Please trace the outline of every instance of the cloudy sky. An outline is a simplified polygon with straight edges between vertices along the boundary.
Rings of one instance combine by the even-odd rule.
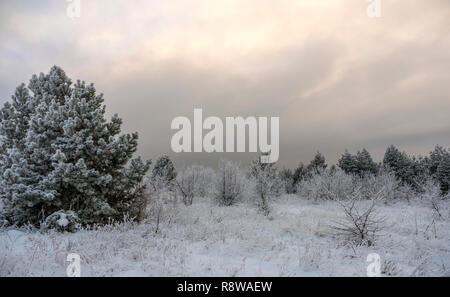
[[[202,108],[205,116],[280,116],[280,164],[292,167],[300,161],[308,162],[317,150],[321,151],[332,164],[346,148],[352,153],[365,146],[378,161],[389,144],[394,144],[411,153],[425,154],[437,144],[450,147],[450,0],[381,0],[381,18],[369,18],[366,13],[369,2],[365,0],[173,0],[148,1],[81,0],[81,18],[69,18],[66,13],[68,2],[64,0],[43,1],[1,0],[0,7],[0,104],[8,101],[16,86],[29,80],[33,73],[47,72],[53,64],[61,66],[71,78],[94,82],[98,91],[104,93],[109,114],[118,113],[124,120],[124,130],[140,132],[140,154],[149,159],[163,153],[169,153],[179,166],[195,162],[213,166],[219,158],[247,161],[253,156],[248,153],[211,154],[203,153],[171,153],[170,140],[174,132],[170,128],[171,120],[177,116],[193,117],[193,108]]]

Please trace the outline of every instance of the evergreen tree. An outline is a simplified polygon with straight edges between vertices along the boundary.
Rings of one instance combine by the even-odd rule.
[[[376,174],[378,169],[376,164],[373,160],[369,152],[365,149],[361,150],[363,151],[358,151],[356,157],[358,175],[363,176],[367,174]]]
[[[294,179],[293,177],[294,175],[291,169],[284,168],[280,170],[279,175],[280,180],[283,182],[285,188],[285,192],[289,194],[294,193],[295,193]]]
[[[441,146],[437,145],[436,145],[434,149],[430,154],[428,165],[429,167],[429,173],[434,177],[437,173],[439,165],[441,164],[448,154],[447,150]]]
[[[308,171],[306,166],[302,163],[300,163],[298,167],[295,170],[293,174],[293,181],[294,191],[296,192],[298,184],[303,180],[307,178],[308,174]]]
[[[410,158],[411,162],[412,170],[414,177],[416,185],[417,183],[417,188],[415,189],[419,189],[419,184],[423,184],[428,178],[430,175],[429,168],[427,165],[427,158],[425,158],[421,156],[415,157],[417,156],[413,156]]]
[[[436,173],[437,180],[439,181],[442,194],[445,195],[449,192],[450,188],[450,153],[447,152],[443,157],[440,163],[437,168]]]
[[[319,152],[317,152],[315,156],[308,166],[308,172],[311,174],[317,173],[326,168],[327,166],[325,159],[325,157]]]
[[[28,90],[24,84],[19,85],[12,97],[12,104],[6,102],[0,113],[0,133],[4,136],[6,148],[11,148],[15,146],[23,151],[25,138],[28,128],[30,116],[34,109],[33,102]]]
[[[12,103],[6,102],[0,112],[0,165],[0,176],[3,176],[4,170],[11,166],[10,160],[8,157],[8,151],[14,147],[22,152],[24,149],[24,143],[26,134],[27,134],[30,115],[34,108],[28,90],[25,86],[25,84],[20,84],[12,97]],[[1,180],[0,182],[0,188],[1,186]]]
[[[396,176],[402,183],[407,184],[411,186],[415,189],[419,189],[418,179],[415,173],[415,169],[414,162],[407,154],[398,150],[395,146],[392,145],[388,147],[385,153],[383,161],[383,165],[389,167],[393,171]]]
[[[345,151],[345,152],[338,161],[338,165],[342,170],[348,174],[357,174],[359,169],[358,162],[356,158],[356,157],[351,154],[346,150]]]
[[[333,175],[336,173],[337,169],[336,165],[334,164],[332,164],[329,169],[330,174]]]
[[[177,173],[174,165],[170,158],[166,155],[161,155],[157,160],[152,171],[152,179],[155,184],[157,188],[167,188],[170,190],[174,188],[175,182],[175,178],[177,177]]]
[[[139,158],[131,159],[137,148],[138,133],[120,135],[121,119],[115,114],[109,123],[105,118],[105,109],[103,95],[97,94],[93,84],[88,85],[79,81],[74,85],[61,68],[53,66],[48,74],[33,75],[27,88],[23,85],[18,87],[13,98],[13,104],[6,104],[1,112],[0,123],[0,130],[6,150],[1,153],[2,160],[0,181],[2,186],[0,190],[0,197],[5,203],[2,216],[12,224],[22,225],[28,222],[37,225],[48,216],[57,211],[74,211],[84,224],[107,222],[109,218],[120,219],[126,213],[133,216],[136,212],[136,201],[141,198],[143,190],[142,179],[149,167],[149,162],[144,162]]]
[[[401,167],[401,162],[402,156],[401,152],[394,146],[392,145],[387,148],[383,160],[383,164],[388,166],[394,171]]]

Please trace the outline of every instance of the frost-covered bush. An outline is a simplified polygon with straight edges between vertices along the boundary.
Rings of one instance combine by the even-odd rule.
[[[278,177],[281,183],[282,189],[283,187],[283,192],[289,194],[295,193],[296,189],[295,181],[294,178],[294,174],[290,169],[284,168],[279,171]]]
[[[442,199],[441,195],[440,194],[440,187],[439,183],[435,180],[431,178],[428,178],[421,183],[420,188],[421,186],[420,191],[418,196],[421,200],[426,201],[431,201],[437,199]]]
[[[408,201],[408,202],[417,197],[418,193],[413,187],[407,184],[401,184],[395,193],[395,199],[398,201],[403,201],[401,200]]]
[[[27,88],[23,84],[17,88],[11,103],[7,102],[0,111],[0,133],[2,140],[0,154],[0,197],[5,203],[1,216],[11,224],[22,225],[30,223],[36,226],[50,214],[61,209],[70,209],[75,210],[83,224],[104,223],[111,219],[121,219],[125,213],[134,216],[136,201],[142,195],[141,180],[149,168],[149,162],[143,162],[139,157],[132,159],[137,147],[138,133],[120,135],[122,120],[115,114],[109,122],[105,117],[106,112],[102,94],[97,94],[93,84],[88,85],[79,81],[74,85],[61,68],[54,66],[48,74],[33,75]]]
[[[198,165],[193,165],[185,168],[180,171],[177,176],[176,181],[177,186],[180,193],[183,198],[183,203],[186,205],[191,205],[194,197],[204,197],[213,193],[213,184],[215,173],[212,169],[208,168]]]
[[[376,197],[386,203],[399,199],[409,200],[417,194],[411,187],[406,184],[402,185],[393,172],[385,168],[381,168],[377,174],[368,174],[364,175],[348,174],[338,167],[333,170],[329,169],[321,170],[314,174],[309,178],[304,180],[298,185],[297,192],[300,196],[316,201],[321,200],[344,200],[353,195],[357,189],[362,199],[370,200]]]
[[[403,183],[398,179],[393,171],[388,167],[381,167],[379,171],[376,175],[366,175],[361,177],[357,183],[361,186],[361,194],[364,199],[373,199],[373,197],[378,196],[380,201],[384,201],[385,205],[397,201],[405,200],[408,201],[418,195],[417,191],[412,188],[409,184]]]
[[[69,210],[69,211],[60,210],[53,213],[46,218],[42,226],[46,229],[52,229],[56,230],[60,232],[75,232],[79,230],[81,226],[79,217],[77,216],[75,212]]]
[[[248,176],[251,182],[253,182],[255,194],[257,198],[258,205],[265,215],[269,215],[269,209],[268,200],[272,197],[280,195],[284,186],[277,173],[277,169],[274,163],[261,163],[261,159],[259,156],[257,159],[253,160],[250,166]]]
[[[444,218],[444,215],[441,206],[443,198],[441,195],[441,187],[439,183],[435,179],[429,178],[421,183],[421,190],[418,197],[427,205],[433,210],[435,219],[440,219]]]
[[[301,196],[315,201],[322,200],[340,200],[344,199],[352,193],[355,188],[355,178],[351,175],[347,174],[341,169],[338,168],[334,170],[325,169],[321,170],[314,174],[313,174],[311,178],[301,181],[296,192]]]
[[[196,173],[198,177],[197,179],[196,196],[201,197],[207,197],[213,195],[214,191],[214,182],[216,177],[216,173],[213,169],[206,167],[205,167],[198,165],[193,165],[193,171],[198,173]]]
[[[215,196],[220,205],[230,206],[236,202],[241,196],[244,192],[245,185],[246,179],[239,166],[239,165],[230,161],[225,161],[221,160],[219,164],[219,167],[215,183]]]
[[[195,189],[197,185],[197,181],[198,177],[195,171],[190,167],[183,169],[178,176],[176,180],[179,192],[181,195],[183,199],[183,203],[186,205],[192,205],[193,201],[196,191]]]
[[[373,199],[373,197],[378,196],[380,200],[381,200],[387,203],[399,198],[401,186],[399,181],[395,175],[392,171],[385,168],[381,168],[377,175],[370,174],[359,177],[355,177],[355,184],[360,185],[361,196],[365,199]]]
[[[384,169],[380,169],[379,173],[375,176],[374,180],[374,184],[376,184],[380,189],[382,193],[384,199],[387,204],[389,201],[393,201],[396,197],[399,189],[400,183],[398,179],[396,178],[395,173],[385,168]]]

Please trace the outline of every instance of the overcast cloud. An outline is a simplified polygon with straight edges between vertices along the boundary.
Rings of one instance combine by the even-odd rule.
[[[366,14],[367,0],[321,1],[280,0],[248,0],[144,1],[82,0],[81,18],[73,19],[66,16],[67,1],[32,1],[2,0],[0,6],[0,103],[7,101],[18,84],[28,81],[32,74],[49,71],[52,65],[61,66],[71,78],[94,82],[98,91],[104,93],[109,114],[118,113],[124,120],[124,130],[140,132],[140,154],[149,159],[163,153],[171,154],[179,166],[194,162],[214,166],[219,158],[248,161],[251,154],[171,153],[171,120],[177,116],[193,117],[193,108],[203,108],[204,116],[280,116],[280,164],[292,167],[300,161],[308,162],[319,149],[332,164],[347,149],[353,152],[364,147],[370,151],[376,160],[380,160],[387,145],[394,144],[411,153],[425,154],[438,144],[450,147],[450,0],[382,0],[381,18],[369,18]]]

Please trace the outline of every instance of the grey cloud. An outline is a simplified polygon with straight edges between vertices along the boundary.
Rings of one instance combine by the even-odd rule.
[[[401,12],[400,1],[387,1],[387,9],[384,19],[368,24],[370,32],[362,31],[356,25],[345,31],[334,30],[332,23],[326,33],[316,32],[314,27],[298,27],[299,33],[310,32],[307,38],[296,40],[297,36],[289,36],[287,45],[276,47],[277,40],[272,40],[263,48],[252,49],[245,55],[237,56],[235,64],[243,69],[236,69],[217,59],[206,59],[199,64],[183,55],[182,50],[171,57],[157,58],[155,52],[143,50],[145,43],[130,44],[129,51],[106,56],[101,48],[88,48],[80,40],[82,33],[61,13],[65,8],[65,1],[46,1],[42,6],[26,1],[3,1],[0,5],[0,104],[9,99],[16,85],[28,80],[33,73],[47,72],[54,63],[63,67],[71,78],[94,82],[99,92],[105,93],[108,114],[117,113],[124,117],[124,131],[139,131],[141,139],[139,153],[148,159],[168,152],[180,166],[194,162],[215,166],[220,157],[246,162],[255,156],[249,153],[231,154],[182,153],[171,154],[170,139],[174,132],[170,128],[170,122],[174,117],[182,115],[192,118],[194,107],[204,108],[204,116],[280,116],[280,164],[292,167],[301,161],[308,162],[319,149],[331,163],[347,148],[353,151],[366,147],[379,161],[388,144],[398,144],[402,150],[425,154],[436,144],[450,146],[450,116],[450,73],[450,31],[448,1],[435,1],[416,19],[410,18],[420,11],[420,1]],[[22,14],[30,17],[26,29],[34,22],[42,37],[13,26],[11,16]],[[151,32],[151,36],[164,27],[164,16],[156,16]],[[171,28],[183,35],[184,26],[178,27],[171,17]],[[374,46],[370,53],[354,51],[355,44],[370,49]],[[423,24],[425,29],[410,35],[408,29]],[[148,42],[155,50],[166,44],[153,44],[150,38]],[[381,25],[386,26],[385,36],[379,36]],[[49,20],[38,19],[43,15]]]

